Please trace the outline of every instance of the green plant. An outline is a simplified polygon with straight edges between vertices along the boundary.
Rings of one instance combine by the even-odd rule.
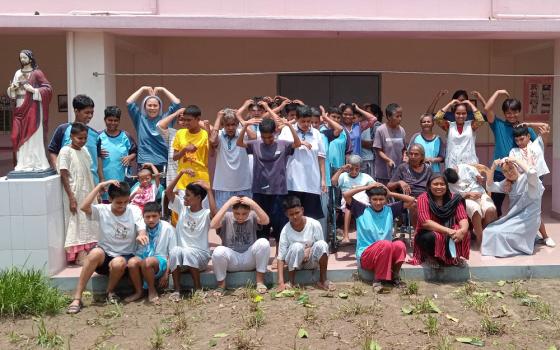
[[[483,332],[487,335],[502,335],[505,331],[505,325],[499,323],[487,317],[484,317],[481,321],[481,327]]]
[[[355,283],[354,283],[348,292],[349,292],[349,294],[356,296],[364,296],[367,292],[365,288],[364,287],[363,283],[357,282]]]
[[[37,327],[38,331],[36,342],[36,344],[44,348],[50,348],[61,349],[64,344],[64,338],[55,331],[49,331],[46,326],[45,322],[43,318],[39,318],[34,320]]]
[[[204,304],[205,302],[206,293],[205,293],[201,290],[195,290],[190,296],[187,300],[187,302],[190,307],[196,307]]]
[[[512,295],[515,298],[520,299],[529,298],[528,291],[526,288],[523,288],[520,282],[516,282],[513,286]]]
[[[402,293],[404,295],[417,295],[419,290],[418,284],[414,281],[410,281],[403,290]]]
[[[112,319],[119,318],[123,316],[123,311],[122,304],[115,302],[116,303],[109,304],[109,309],[105,310],[103,313],[103,317],[107,319]]]
[[[432,315],[428,315],[428,316],[425,321],[426,331],[429,336],[433,336],[438,334],[439,333],[438,322],[438,318]]]
[[[163,328],[157,327],[154,330],[154,334],[150,339],[150,343],[153,350],[160,350],[164,348],[164,340],[165,332]]]
[[[245,333],[241,331],[241,332],[237,333],[233,340],[234,349],[241,350],[252,350],[256,349],[260,347],[260,339],[254,339],[250,337],[248,337]]]
[[[353,301],[349,301],[351,302],[346,303],[340,307],[339,311],[339,315],[345,318],[351,318],[360,315],[364,314],[373,313],[376,309],[374,304],[370,305],[366,305]]]
[[[447,336],[443,336],[443,338],[442,336],[437,344],[436,343],[435,349],[438,350],[453,350],[452,343],[453,342],[452,339]]]
[[[490,312],[492,300],[491,298],[492,294],[489,292],[473,292],[472,294],[465,297],[465,302],[466,306],[482,314],[489,314]]]
[[[257,306],[254,312],[247,317],[246,320],[246,326],[248,329],[253,328],[259,328],[264,325],[265,321],[265,317],[264,312],[261,308]]]
[[[12,267],[11,268],[0,271],[0,317],[10,316],[12,317],[28,315],[39,316],[45,314],[53,315],[59,313],[69,302],[69,298],[60,292],[58,289],[51,286],[48,279],[41,270]]]

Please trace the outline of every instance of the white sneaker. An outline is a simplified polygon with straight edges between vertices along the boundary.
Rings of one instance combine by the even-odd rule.
[[[556,246],[556,244],[552,238],[550,237],[548,237],[545,241],[546,246],[551,247],[551,248]]]

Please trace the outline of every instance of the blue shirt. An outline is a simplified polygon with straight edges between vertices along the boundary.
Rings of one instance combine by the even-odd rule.
[[[167,164],[168,152],[168,145],[156,129],[157,122],[180,109],[181,105],[180,104],[172,103],[169,107],[168,111],[154,118],[149,118],[145,115],[143,115],[140,108],[136,102],[133,102],[127,105],[129,115],[137,132],[138,143],[137,164],[143,164],[149,162],[157,166],[162,166]]]
[[[428,140],[423,137],[421,133],[417,133],[413,135],[407,148],[410,149],[410,146],[414,144],[419,144],[423,146],[425,153],[425,157],[430,158],[435,158],[440,157],[445,160],[445,145],[441,138],[437,134],[433,140]],[[441,163],[435,163],[431,165],[432,173],[438,173],[442,172],[440,166]]]
[[[118,135],[114,136],[110,136],[104,131],[100,133],[98,143],[98,149],[103,149],[107,151],[109,155],[102,160],[103,174],[105,180],[113,180],[123,181],[125,177],[125,167],[122,163],[122,158],[131,154],[137,152],[136,142],[128,132],[124,131],[120,131]]]
[[[512,148],[517,147],[513,134],[513,125],[510,123],[499,118],[495,118],[493,122],[489,124],[492,131],[494,135],[495,141],[494,155],[493,160],[500,159],[509,156],[509,153]],[[532,141],[536,139],[537,136],[533,129],[529,127],[529,131]],[[501,172],[501,169],[497,168],[497,170]]]
[[[361,255],[365,249],[375,242],[383,240],[392,241],[393,218],[401,214],[404,204],[400,201],[385,205],[380,212],[374,211],[371,206],[363,204],[362,202],[356,200],[352,200],[350,207],[352,214],[356,219],[357,236],[356,251],[356,257],[359,262]]]
[[[331,185],[331,169],[329,159],[329,139],[327,135],[324,132],[331,129],[329,129],[324,128],[320,130],[323,144],[325,151],[325,170],[326,184],[329,188]]]
[[[343,130],[338,137],[330,141],[328,148],[328,160],[332,168],[336,170],[343,166],[346,162],[345,157],[348,152],[352,150],[346,147],[352,144],[349,141],[349,135],[347,131]]]
[[[58,155],[61,148],[71,144],[70,134],[72,123],[65,123],[60,125],[56,128],[48,147],[48,151]],[[91,170],[95,185],[99,183],[99,179],[97,171],[98,167],[98,150],[97,146],[99,134],[96,130],[88,126],[88,136],[86,144],[86,147],[92,159]]]
[[[361,155],[361,128],[360,123],[354,123],[352,126],[351,131],[349,131],[350,138],[352,143],[352,154],[359,155]]]

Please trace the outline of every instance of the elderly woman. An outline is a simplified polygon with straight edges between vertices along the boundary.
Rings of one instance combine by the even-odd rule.
[[[409,147],[415,144],[420,144],[424,148],[426,164],[427,163],[431,164],[432,172],[436,173],[442,171],[440,164],[443,164],[445,157],[445,143],[442,138],[433,132],[434,123],[432,114],[423,114],[420,118],[420,123],[421,131],[414,134],[410,140]]]
[[[452,195],[444,175],[438,174],[433,174],[427,184],[427,192],[417,197],[418,217],[416,228],[417,233],[414,239],[414,248],[412,264],[419,264],[426,260],[433,264],[440,265],[458,265],[469,258],[470,248],[470,236],[468,219],[461,195]]]
[[[137,162],[141,170],[144,163],[153,163],[161,172],[167,163],[168,153],[168,146],[164,139],[159,133],[156,127],[157,123],[167,116],[174,113],[181,108],[180,101],[176,96],[163,87],[151,88],[153,87],[143,86],[131,95],[126,101],[129,114],[137,133],[138,147]],[[163,93],[171,102],[167,112],[163,113],[163,103],[158,94]],[[148,94],[139,106],[136,101],[142,94]]]
[[[331,179],[332,186],[339,187],[343,193],[357,187],[359,187],[375,183],[374,179],[368,174],[360,172],[362,160],[360,156],[356,155],[352,155],[348,157],[348,164],[346,164],[337,170]],[[349,229],[351,218],[351,211],[346,208],[346,203],[344,199],[342,201],[342,209],[345,214],[344,218],[343,237],[342,244],[349,244]],[[355,195],[355,199],[365,204],[369,203],[368,197],[363,190]]]
[[[544,188],[537,175],[536,169],[527,165],[523,160],[515,158],[496,159],[493,163],[487,178],[487,187],[490,192],[505,193],[509,194],[509,208],[507,214],[486,227],[483,232],[481,252],[484,255],[499,257],[506,257],[524,254],[532,255],[535,241],[541,220],[541,201]],[[497,166],[500,166],[505,177],[501,182],[493,182],[493,174]]]
[[[408,163],[403,163],[398,166],[394,172],[390,181],[387,186],[392,191],[400,190],[406,195],[417,197],[426,191],[426,185],[432,174],[432,169],[425,161],[425,151],[423,146],[419,144],[412,144],[407,151],[408,159],[409,157]]]

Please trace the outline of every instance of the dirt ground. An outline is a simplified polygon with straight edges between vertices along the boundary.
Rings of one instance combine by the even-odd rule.
[[[0,320],[0,349],[17,349],[40,348],[37,342],[64,349],[324,349],[475,349],[482,345],[488,349],[560,349],[560,280],[480,282],[462,284],[433,284],[422,282],[408,282],[407,289],[393,289],[390,294],[374,294],[370,285],[359,281],[337,284],[337,292],[329,293],[309,287],[296,290],[294,296],[276,297],[274,292],[266,294],[262,300],[249,288],[237,289],[220,298],[212,296],[210,291],[187,296],[180,303],[172,303],[164,294],[160,305],[151,305],[144,302],[113,305],[93,302],[91,296],[85,298],[86,307],[77,316],[62,315],[41,319],[33,318]],[[464,344],[456,340],[462,337],[471,339],[462,339],[479,345]]]

